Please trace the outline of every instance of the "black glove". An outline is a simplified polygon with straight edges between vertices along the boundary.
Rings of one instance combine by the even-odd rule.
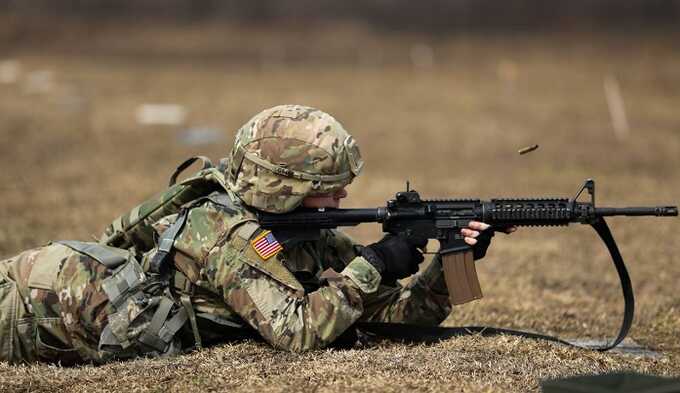
[[[391,283],[414,274],[418,271],[418,266],[424,259],[418,248],[426,245],[397,236],[388,234],[378,242],[364,247],[361,251],[361,255],[372,265],[378,270],[382,277],[382,283]]]
[[[485,230],[480,232],[480,234],[476,237],[477,243],[472,247],[474,260],[482,259],[486,254],[488,247],[490,246],[491,240],[495,233],[492,227],[490,227]]]

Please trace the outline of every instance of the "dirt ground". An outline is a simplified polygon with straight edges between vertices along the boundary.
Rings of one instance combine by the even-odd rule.
[[[573,196],[587,177],[597,179],[597,204],[614,206],[680,204],[680,90],[680,53],[677,49],[678,34],[665,32],[624,35],[585,34],[428,36],[378,33],[352,26],[320,31],[268,31],[228,27],[147,28],[141,24],[123,27],[97,26],[42,31],[26,38],[0,30],[5,60],[16,60],[0,86],[0,252],[2,258],[55,239],[90,239],[97,236],[113,218],[165,187],[170,172],[187,157],[200,153],[216,160],[226,154],[236,129],[259,110],[281,103],[303,103],[333,113],[358,138],[366,163],[364,174],[350,187],[346,207],[380,206],[408,181],[425,197]],[[11,366],[0,363],[0,391],[341,391],[407,391],[514,392],[537,391],[540,379],[621,370],[676,376],[680,374],[680,296],[677,291],[680,219],[614,218],[609,221],[629,268],[637,299],[637,313],[629,338],[660,353],[658,357],[593,352],[511,337],[451,339],[432,346],[385,344],[373,348],[338,351],[318,351],[300,355],[278,352],[258,343],[234,343],[170,359],[137,361],[97,367],[62,368],[54,365]],[[445,325],[487,325],[534,330],[572,338],[612,338],[619,325],[623,306],[617,277],[603,246],[588,227],[574,226],[556,229],[523,229],[510,236],[497,235],[485,260],[477,264],[485,299],[456,308]],[[135,120],[136,108],[145,103],[182,104],[188,114],[180,126],[140,125]],[[614,130],[603,87],[606,79],[619,85],[630,131],[619,135]],[[217,129],[208,143],[186,144],[186,129]],[[358,239],[367,243],[381,236],[376,225],[348,230]],[[517,149],[539,143],[537,151],[519,156]]]

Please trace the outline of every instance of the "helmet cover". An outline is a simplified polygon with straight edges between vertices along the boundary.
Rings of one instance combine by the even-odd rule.
[[[300,206],[305,197],[332,193],[348,185],[361,171],[363,162],[356,142],[340,123],[327,113],[314,108],[298,105],[281,105],[263,111],[252,118],[238,130],[226,170],[229,188],[247,204],[261,210],[274,213],[283,213],[291,211]]]

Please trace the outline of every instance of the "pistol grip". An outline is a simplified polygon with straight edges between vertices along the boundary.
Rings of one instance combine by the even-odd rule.
[[[472,250],[468,250],[459,252],[450,252],[441,255],[445,281],[449,292],[449,298],[452,305],[464,304],[482,298],[483,296],[477,274]]]

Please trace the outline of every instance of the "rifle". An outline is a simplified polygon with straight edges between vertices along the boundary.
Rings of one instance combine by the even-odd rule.
[[[278,214],[258,212],[258,220],[261,227],[275,231],[298,234],[303,236],[319,229],[327,229],[373,222],[382,224],[384,232],[412,239],[416,244],[431,239],[439,240],[443,270],[452,304],[462,304],[483,297],[475,266],[471,247],[466,243],[460,232],[472,220],[484,222],[491,225],[493,230],[500,231],[512,226],[565,226],[571,223],[580,223],[592,226],[607,247],[621,280],[625,303],[624,320],[618,337],[610,347],[616,346],[627,334],[634,314],[634,299],[631,283],[622,257],[604,217],[613,216],[678,216],[677,206],[631,207],[618,208],[610,207],[596,207],[595,202],[595,181],[589,178],[573,198],[501,198],[485,201],[478,199],[442,199],[422,200],[417,191],[411,189],[407,182],[406,191],[396,193],[395,199],[389,200],[385,207],[350,209],[298,209],[290,213]],[[590,202],[577,201],[585,190],[590,196]]]

